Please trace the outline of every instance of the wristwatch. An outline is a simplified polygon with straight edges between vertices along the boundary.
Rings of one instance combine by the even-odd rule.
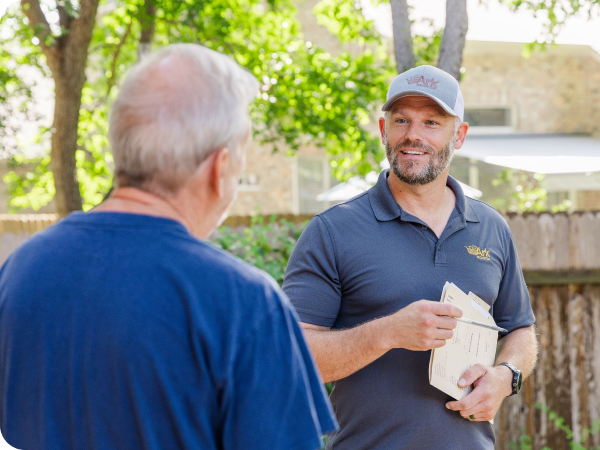
[[[511,396],[519,393],[521,389],[522,385],[522,374],[520,370],[519,370],[511,364],[506,362],[498,364],[505,366],[511,370],[513,374],[513,377],[511,383],[512,391]]]

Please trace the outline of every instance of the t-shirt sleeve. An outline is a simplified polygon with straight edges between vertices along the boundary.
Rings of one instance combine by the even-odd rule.
[[[280,300],[277,308],[265,316],[245,338],[239,349],[233,369],[233,376],[223,406],[225,413],[223,432],[223,448],[227,450],[281,449],[300,450],[316,450],[322,447],[322,435],[337,429],[337,424],[324,387],[290,304],[283,294],[273,292]]]
[[[511,233],[507,229],[506,247],[507,251],[502,278],[499,289],[498,295],[493,308],[493,316],[498,326],[506,329],[510,332],[516,329],[530,326],[535,323],[535,318],[531,307],[530,298],[519,261],[515,244]]]
[[[341,285],[338,274],[334,245],[326,224],[321,217],[315,216],[305,228],[296,245],[289,260],[282,288],[296,309],[301,321],[317,325],[330,327],[334,324],[339,311],[341,299]]]

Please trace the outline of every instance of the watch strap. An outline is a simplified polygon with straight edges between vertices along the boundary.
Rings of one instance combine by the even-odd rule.
[[[521,371],[511,364],[507,362],[504,362],[499,364],[500,367],[500,365],[505,366],[510,369],[513,374],[513,379],[512,377],[511,385],[512,391],[511,396],[519,393],[520,391],[520,385],[519,380],[521,376]]]

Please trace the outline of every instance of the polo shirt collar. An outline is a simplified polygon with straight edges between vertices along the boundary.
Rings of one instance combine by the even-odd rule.
[[[374,215],[378,221],[391,221],[406,214],[398,204],[391,193],[387,180],[390,169],[385,169],[380,174],[377,183],[369,191],[369,198]],[[459,183],[452,177],[448,175],[447,185],[454,191],[456,198],[456,207],[460,215],[467,222],[480,222],[476,212],[467,200]]]

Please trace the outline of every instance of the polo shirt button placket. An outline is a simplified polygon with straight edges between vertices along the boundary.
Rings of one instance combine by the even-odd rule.
[[[446,261],[445,260],[445,256],[443,252],[442,251],[442,245],[437,245],[437,250],[435,254],[435,265],[438,266],[445,266]]]

